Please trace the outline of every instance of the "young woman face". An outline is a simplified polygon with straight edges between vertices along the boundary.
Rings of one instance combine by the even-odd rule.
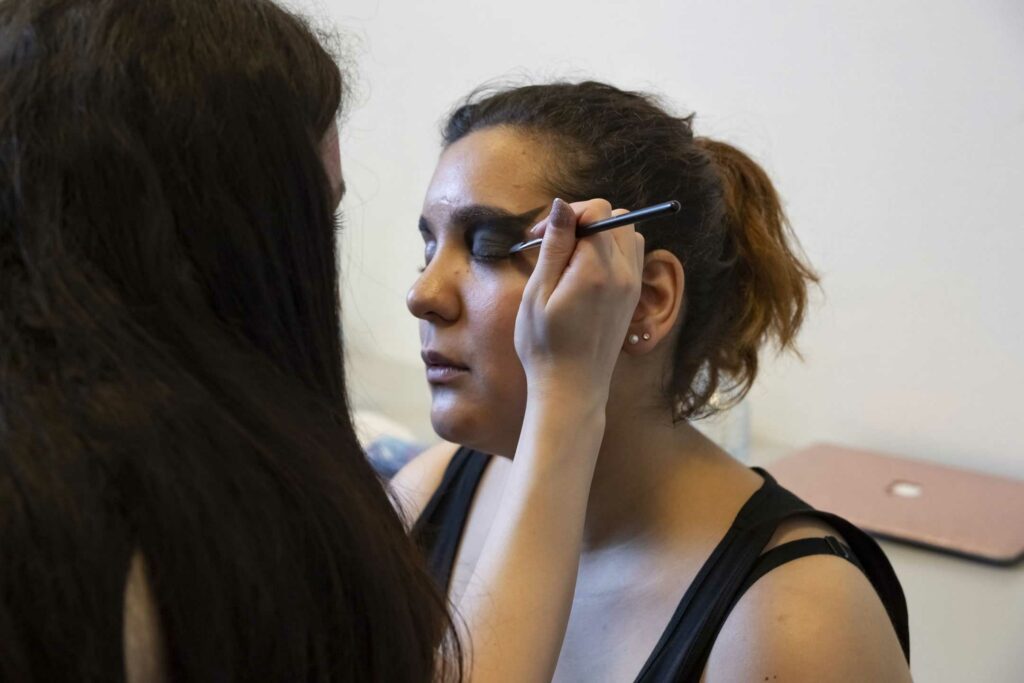
[[[512,456],[518,439],[526,398],[526,378],[514,348],[513,335],[522,292],[536,260],[536,250],[508,258],[508,248],[526,237],[526,231],[548,214],[553,197],[543,189],[542,173],[548,154],[536,141],[510,128],[497,127],[474,132],[449,146],[441,156],[426,195],[419,226],[424,244],[425,267],[406,297],[409,309],[420,321],[421,348],[432,396],[431,418],[434,429],[442,438],[497,454]]]

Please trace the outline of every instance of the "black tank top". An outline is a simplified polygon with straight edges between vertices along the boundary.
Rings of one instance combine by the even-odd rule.
[[[730,528],[706,561],[682,598],[664,633],[636,679],[637,683],[698,682],[715,640],[730,611],[747,589],[766,572],[797,558],[817,554],[834,554],[854,564],[867,576],[884,605],[909,664],[909,633],[905,598],[894,571],[876,541],[841,517],[814,509],[778,484],[766,471],[753,467],[765,482],[744,504]],[[492,456],[461,447],[452,459],[439,486],[413,528],[413,536],[425,553],[429,568],[441,588],[447,593],[458,548],[476,490]],[[833,537],[801,539],[783,544],[761,554],[780,522],[795,516],[816,518],[834,527],[849,545]]]

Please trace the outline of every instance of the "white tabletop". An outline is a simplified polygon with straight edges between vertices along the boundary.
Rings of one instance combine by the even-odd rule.
[[[1009,568],[992,566],[894,542],[880,541],[881,545],[900,579],[908,604],[911,647],[911,666],[914,679],[920,683],[1024,683],[1024,562]],[[751,464],[767,466],[774,460],[794,450],[777,445],[757,443],[753,447]]]
[[[908,603],[911,643],[911,666],[916,682],[942,682],[1024,683],[1024,566],[995,567],[893,542],[881,542],[882,546],[901,581]]]

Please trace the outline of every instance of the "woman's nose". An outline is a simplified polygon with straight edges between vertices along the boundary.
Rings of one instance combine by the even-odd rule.
[[[457,268],[452,264],[445,264],[439,252],[426,266],[407,294],[407,307],[416,318],[434,323],[451,323],[458,319],[460,309],[459,295],[454,280]]]

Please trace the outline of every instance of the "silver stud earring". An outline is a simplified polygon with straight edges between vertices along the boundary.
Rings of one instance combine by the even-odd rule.
[[[634,345],[640,342],[640,337],[636,334],[631,334],[628,336],[628,340],[629,344]]]
[[[645,341],[649,341],[651,338],[651,334],[648,332],[644,332],[641,338]]]

